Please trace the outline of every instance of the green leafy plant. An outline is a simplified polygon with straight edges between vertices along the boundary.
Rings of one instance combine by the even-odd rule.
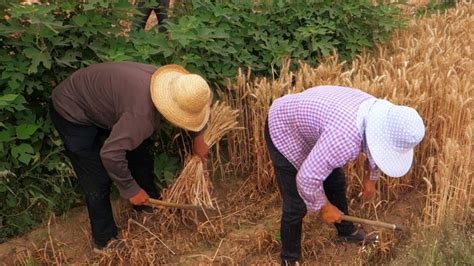
[[[472,252],[474,248],[474,236],[472,226],[462,225],[457,224],[448,218],[447,221],[443,222],[438,228],[422,228],[418,227],[412,230],[413,234],[410,243],[405,247],[398,254],[390,263],[390,265],[469,265],[474,259],[474,253]]]
[[[224,77],[235,77],[237,67],[250,67],[257,74],[271,75],[278,71],[284,58],[288,58],[316,63],[320,57],[328,55],[335,49],[343,59],[349,59],[363,49],[372,47],[373,43],[385,40],[393,29],[400,27],[403,23],[399,16],[400,11],[395,5],[382,3],[374,6],[371,1],[294,0],[290,1],[277,0],[265,1],[224,1],[196,0],[194,1],[182,1],[182,5],[174,10],[178,15],[168,20],[167,24],[170,40],[158,48],[168,61],[185,65],[192,70],[205,73],[207,78],[221,84]]]
[[[165,188],[168,185],[173,182],[180,167],[180,161],[179,157],[173,156],[166,152],[162,152],[155,158],[154,165],[155,174],[158,176],[159,182],[157,182],[158,187],[161,189]]]
[[[135,8],[127,1],[89,1],[82,3],[75,1],[59,1],[48,4],[23,5],[0,1],[0,8],[3,15],[0,21],[0,42],[2,46],[0,53],[0,86],[2,90],[0,97],[0,157],[0,172],[8,173],[0,176],[0,212],[2,219],[0,227],[0,243],[7,237],[27,230],[43,219],[49,211],[62,212],[81,202],[74,175],[64,154],[61,142],[51,123],[48,113],[51,91],[55,86],[75,70],[93,63],[114,60],[130,60],[144,62],[154,53],[154,44],[146,41],[148,32],[140,32],[132,43],[124,34],[124,27],[119,23],[130,20],[130,11]]]
[[[457,1],[453,0],[432,0],[426,5],[424,5],[417,9],[417,13],[418,15],[422,15],[431,14],[439,10],[442,11],[455,6]]]

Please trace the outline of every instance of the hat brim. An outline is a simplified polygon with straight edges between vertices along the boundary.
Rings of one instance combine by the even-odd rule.
[[[385,100],[377,100],[371,108],[367,116],[367,120],[365,132],[368,148],[371,156],[376,164],[382,172],[391,177],[400,177],[406,174],[409,170],[412,164],[414,151],[412,149],[405,151],[398,151],[393,149],[388,140],[386,125],[386,118],[390,109],[395,105]]]
[[[152,101],[157,109],[165,118],[167,120],[174,125],[184,129],[196,132],[202,130],[208,121],[210,113],[210,108],[211,100],[209,103],[200,113],[189,113],[179,107],[171,96],[171,84],[173,79],[180,75],[186,74],[190,74],[184,67],[177,65],[171,64],[159,68],[155,71],[151,79],[150,89]]]

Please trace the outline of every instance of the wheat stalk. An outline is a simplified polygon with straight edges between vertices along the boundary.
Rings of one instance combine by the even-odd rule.
[[[202,158],[196,155],[189,155],[185,161],[185,166],[174,183],[170,187],[163,191],[162,196],[164,200],[175,203],[199,205],[208,208],[215,208],[214,200],[212,196],[212,191],[213,187],[209,175],[209,171],[205,168],[205,163]],[[228,105],[218,101],[211,107],[211,113],[208,125],[203,134],[204,140],[209,147],[214,146],[227,133],[231,130],[236,129],[238,124],[237,118],[239,111],[231,109]],[[191,218],[195,219],[195,212],[189,211]],[[177,223],[174,220],[169,223]],[[176,212],[172,212],[174,217]]]

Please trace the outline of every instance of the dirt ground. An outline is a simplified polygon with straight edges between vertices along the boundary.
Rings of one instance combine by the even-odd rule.
[[[155,264],[165,263],[186,265],[207,264],[242,264],[279,263],[279,237],[280,201],[279,194],[275,191],[255,201],[250,200],[227,212],[222,217],[224,231],[213,237],[201,236],[196,233],[200,226],[182,226],[172,233],[162,232],[145,232],[141,241],[147,241],[155,233],[175,254],[171,254],[163,244],[157,247],[164,256],[156,257]],[[402,196],[395,202],[380,209],[379,220],[403,225],[407,227],[406,232],[394,232],[390,230],[363,226],[369,231],[379,234],[381,241],[367,246],[337,242],[335,228],[321,222],[315,214],[310,214],[305,218],[302,241],[304,261],[308,265],[322,264],[350,265],[371,262],[377,263],[386,262],[396,255],[396,250],[402,247],[404,242],[408,241],[410,234],[410,225],[418,222],[416,217],[420,214],[424,202],[422,197],[415,190]],[[26,265],[35,261],[44,264],[105,264],[111,260],[93,252],[88,216],[85,207],[75,208],[61,217],[51,217],[49,222],[25,235],[0,244],[0,264],[9,265],[17,264]],[[118,224],[122,229],[122,237],[129,238],[131,220],[144,224],[160,222],[159,214],[138,214],[131,210],[127,202],[119,200],[114,202],[114,210]],[[226,190],[222,190],[224,179],[216,182],[216,194],[221,202],[230,201],[228,190],[229,182],[225,180]],[[363,211],[355,209],[361,207],[354,204],[352,214],[363,216]],[[133,261],[123,261],[119,264],[134,264]],[[143,256],[148,255],[147,251],[143,249]],[[139,248],[134,252],[140,252]]]

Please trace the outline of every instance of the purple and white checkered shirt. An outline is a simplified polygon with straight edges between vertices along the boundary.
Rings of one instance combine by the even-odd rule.
[[[365,150],[359,128],[357,124],[357,114],[361,103],[374,97],[358,89],[336,86],[318,86],[307,90],[301,93],[287,95],[275,100],[270,109],[268,119],[270,135],[275,146],[294,166],[299,171],[296,178],[298,191],[309,211],[318,211],[327,201],[324,193],[323,182],[335,168],[341,167],[358,157],[359,153]],[[376,179],[378,175],[378,169],[370,159],[371,179]]]

